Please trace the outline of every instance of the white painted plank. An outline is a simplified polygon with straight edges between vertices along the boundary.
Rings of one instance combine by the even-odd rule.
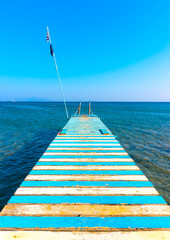
[[[68,181],[148,181],[148,179],[143,175],[105,175],[28,175],[25,179],[25,180],[30,181]]]
[[[135,162],[130,158],[41,158],[40,157],[39,162]]]
[[[15,195],[99,195],[97,196],[104,195],[110,196],[119,195],[159,195],[157,191],[152,187],[123,187],[89,187],[91,188],[85,187],[20,187],[15,193]]]
[[[88,147],[93,146],[122,146],[118,143],[80,143],[82,144],[76,143],[53,143],[53,142],[49,145],[52,146],[90,146]]]
[[[0,239],[3,240],[19,239],[26,240],[58,240],[114,240],[112,239],[121,240],[168,240],[170,235],[170,231],[158,231],[160,230],[154,231],[150,230],[150,231],[141,230],[135,231],[111,231],[108,229],[105,230],[108,232],[102,232],[106,229],[102,229],[102,231],[97,230],[92,232],[86,231],[87,232],[75,231],[66,231],[62,232],[61,230],[57,231],[43,231],[39,230],[33,231],[22,231],[17,229],[17,231],[0,231]]]
[[[103,135],[93,136],[89,135],[91,136],[83,136],[85,135],[81,136],[83,135],[79,136],[74,136],[65,135],[61,136],[57,136],[56,138],[53,139],[80,139],[78,138],[85,139],[101,139],[99,138],[104,139],[110,139],[113,140],[111,139],[115,140],[116,138],[112,136]]]
[[[93,165],[81,166],[70,165],[66,166],[58,165],[60,166],[46,165],[37,165],[39,166],[34,166],[33,170],[139,170],[139,171],[141,170],[137,167],[139,166],[122,166],[124,165],[116,166],[97,166]]]
[[[56,139],[52,142],[54,143],[55,142],[62,142],[60,141],[65,142],[63,141],[68,142],[100,142],[98,143],[102,142],[105,143],[106,142],[110,142],[108,143],[113,142],[119,142],[116,140],[105,139],[101,140],[95,139],[96,140],[87,139],[79,140],[81,139],[72,140],[74,139],[70,140],[65,140],[67,139],[64,140]]]
[[[105,156],[110,155],[120,155],[124,156],[125,155],[129,155],[125,152],[110,152],[106,153],[102,152],[86,152],[88,153],[84,152],[57,152],[59,153],[55,152],[46,152],[42,155],[87,155],[85,156],[94,155],[99,155],[97,156],[103,155],[107,155]]]
[[[113,150],[111,151],[118,150],[125,150],[120,146],[121,147],[116,147],[112,148],[110,147],[111,148],[104,147],[106,148],[98,147],[99,148],[91,147],[87,147],[81,148],[81,146],[76,148],[74,147],[54,147],[50,146],[47,150],[103,150],[101,151],[106,150]]]

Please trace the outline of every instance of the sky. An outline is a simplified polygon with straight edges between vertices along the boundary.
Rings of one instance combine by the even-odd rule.
[[[65,95],[67,101],[146,101],[170,101],[170,0],[109,0],[61,0],[33,0],[26,1],[16,0],[7,0],[5,1],[0,1],[0,24],[1,28],[0,47],[0,101],[62,101],[62,97],[53,58],[50,54],[49,45],[46,41],[46,26],[49,27],[51,38]]]

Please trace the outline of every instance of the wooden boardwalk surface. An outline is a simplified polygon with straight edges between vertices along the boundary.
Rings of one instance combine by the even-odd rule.
[[[101,121],[97,116],[80,116],[71,118],[62,131],[53,141],[40,159],[9,201],[2,211],[0,217],[0,239],[79,239],[132,239],[169,239],[170,217],[170,208],[156,190],[152,184],[145,176],[132,159],[122,147],[117,139]]]

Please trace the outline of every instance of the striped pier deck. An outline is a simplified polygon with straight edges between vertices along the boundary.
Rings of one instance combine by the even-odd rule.
[[[101,121],[97,116],[75,116],[70,119],[62,131],[56,137],[9,201],[0,214],[0,239],[63,239],[114,239],[121,240],[152,239],[156,240],[165,239],[170,239],[169,231],[170,225],[170,208],[132,159],[122,147],[117,139]]]

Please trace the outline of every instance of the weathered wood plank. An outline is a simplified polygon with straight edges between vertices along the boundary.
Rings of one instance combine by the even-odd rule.
[[[134,231],[123,231],[114,232],[111,230],[106,230],[110,232],[102,232],[103,230],[95,232],[85,232],[75,231],[63,231],[65,232],[60,231],[56,232],[52,231],[45,231],[41,230],[37,231],[20,231],[22,230],[14,231],[1,231],[0,234],[0,239],[4,239],[9,240],[14,239],[31,240],[29,239],[44,240],[48,240],[46,239],[55,240],[61,240],[65,239],[70,240],[94,240],[92,239],[101,240],[114,240],[112,239],[121,240],[128,240],[126,239],[135,240],[168,240],[169,238],[169,231],[140,231],[142,230]]]
[[[69,165],[65,166],[62,165],[58,166],[53,166],[55,165],[51,166],[45,165],[46,166],[40,165],[35,165],[33,169],[34,170],[137,170],[141,171],[140,170],[137,166],[96,166],[92,165],[91,167],[91,165],[83,166],[74,166],[76,165],[68,166]]]
[[[83,143],[87,142],[92,143],[111,143],[118,142],[117,140],[105,139],[100,139],[102,140],[96,139],[91,140],[93,139],[75,139],[77,140],[69,139],[71,140],[67,139],[69,140],[61,139],[62,140],[58,139],[56,139],[52,142],[54,143],[65,142],[63,143],[76,142],[74,143],[78,142]]]
[[[111,155],[109,156],[121,155],[119,156],[128,155],[126,152],[46,152],[45,151],[44,156],[49,155],[71,155],[73,156],[75,155],[82,156],[80,155],[87,156],[93,155],[102,156],[100,155],[104,156]]]
[[[135,162],[130,158],[92,158],[94,159],[88,158],[40,158],[38,162],[53,162],[51,161],[56,162]]]
[[[35,181],[35,180],[44,181],[121,181],[119,180],[126,181],[148,181],[148,180],[145,175],[118,175],[112,176],[114,175],[38,175],[34,174],[36,175],[29,175],[24,179],[28,181],[30,180]]]
[[[110,196],[119,195],[159,195],[155,188],[153,187],[139,187],[141,188],[135,187],[115,187],[117,188],[111,187],[106,187],[108,188],[102,187],[94,187],[90,188],[78,187],[41,187],[30,187],[32,188],[26,187],[19,187],[15,193],[15,195],[106,195]]]
[[[137,165],[133,162],[95,162],[97,161],[89,162],[80,162],[82,161],[78,162],[79,161],[75,162],[66,162],[62,161],[64,162],[50,161],[42,161],[44,162],[39,162],[35,165],[37,166],[42,165],[48,165],[52,166],[50,165],[60,166],[64,165],[68,166],[67,165],[71,166],[75,165],[73,166],[86,166],[90,165],[97,166],[120,166],[118,165],[125,166],[135,166]]]
[[[119,205],[112,205],[92,204],[94,205],[88,204],[8,204],[1,213],[1,215],[8,216],[12,215],[19,216],[76,216],[99,217],[104,217],[111,216],[109,217],[122,216],[170,216],[170,206],[166,205],[160,205],[155,204],[151,205],[127,205],[123,206]]]
[[[66,150],[64,151],[71,150],[77,150],[75,151],[84,150],[82,151],[89,150],[94,150],[92,151],[97,150],[111,150],[109,151],[113,150],[111,151],[118,150],[125,150],[121,147],[116,146],[118,147],[104,147],[106,148],[102,147],[95,147],[97,148],[93,147],[79,147],[81,146],[77,147],[53,147],[51,146],[46,149],[48,150]]]
[[[64,146],[78,146],[80,147],[84,146],[89,147],[102,147],[102,148],[106,147],[110,147],[121,146],[119,142],[110,142],[106,143],[108,142],[104,143],[106,142],[102,143],[97,143],[93,142],[95,143],[91,142],[93,143],[81,142],[77,142],[71,141],[73,142],[64,142],[66,143],[62,142],[62,143],[60,142],[56,143],[58,142],[53,142],[48,146],[61,146],[59,145]]]

